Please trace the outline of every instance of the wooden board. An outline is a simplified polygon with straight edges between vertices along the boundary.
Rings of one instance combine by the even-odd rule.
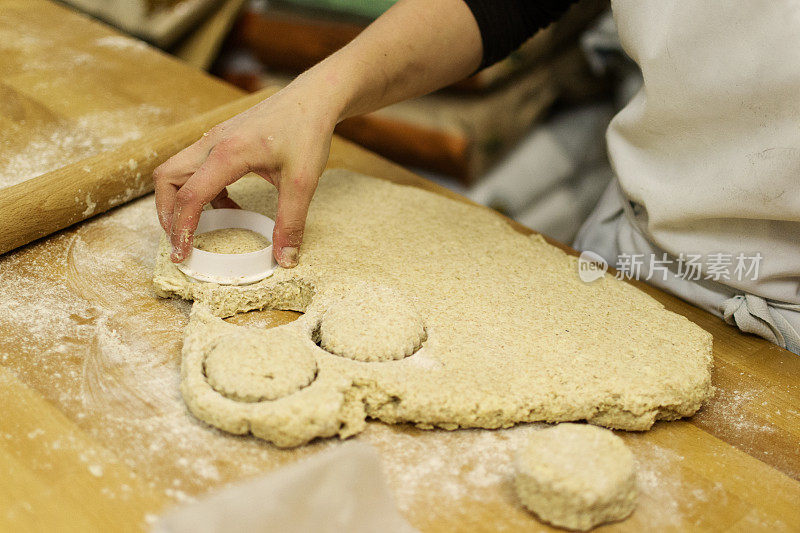
[[[177,60],[140,41],[120,35],[104,25],[59,5],[37,0],[0,0],[0,138],[3,148],[0,152],[0,189],[144,136],[149,131],[179,122],[221,105],[241,95],[240,91]]]
[[[255,439],[225,435],[195,420],[185,411],[177,390],[180,345],[189,304],[155,298],[150,283],[154,247],[159,234],[150,196],[0,257],[0,503],[0,531],[69,531],[142,530],[164,509],[234,481],[258,475],[339,443],[329,439],[294,450],[279,450]],[[643,288],[667,306],[691,319],[714,334],[716,398],[691,420],[657,424],[652,431],[639,434],[620,433],[639,460],[641,502],[632,518],[607,530],[792,531],[800,525],[800,384],[800,358],[752,336],[746,336],[712,316],[650,287]],[[401,512],[422,531],[527,531],[548,530],[520,507],[511,489],[510,456],[531,429],[530,425],[501,431],[428,431],[373,423],[358,439],[376,446]],[[69,71],[45,69],[15,79],[14,90],[23,95],[32,120],[24,124],[0,105],[2,123],[17,123],[16,135],[23,148],[35,129],[66,116],[75,120],[95,109],[112,109],[146,102],[168,110],[135,126],[145,130],[236,97],[240,93],[149,49],[134,61],[124,51],[97,51],[92,39],[109,32],[95,23],[71,15],[56,5],[37,1],[36,17],[7,9],[27,2],[6,2],[1,5],[29,35],[41,37],[45,28],[59,27],[55,35],[70,42],[73,50],[102,58],[79,72],[94,81],[77,90],[59,78]],[[336,138],[329,163],[466,201],[458,196],[345,141]],[[236,322],[269,327],[295,318],[289,312],[258,312],[235,317]],[[0,54],[0,72],[12,71],[16,58]],[[51,89],[37,93],[37,79]]]

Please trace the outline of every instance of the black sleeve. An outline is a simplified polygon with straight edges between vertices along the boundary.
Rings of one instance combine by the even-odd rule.
[[[489,66],[506,57],[536,32],[559,18],[576,0],[464,0],[477,21],[483,44],[483,57],[479,69]]]

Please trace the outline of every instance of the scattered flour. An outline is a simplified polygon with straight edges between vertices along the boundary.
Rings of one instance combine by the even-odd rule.
[[[87,207],[82,214],[85,218],[93,214],[97,204],[96,202],[92,201],[90,194],[87,193],[85,203]]]
[[[116,148],[127,142],[141,138],[143,131],[139,126],[155,122],[166,110],[147,104],[143,104],[113,111],[90,113],[72,121],[64,121],[58,124],[45,126],[23,146],[19,149],[0,152],[0,189],[11,186],[34,177],[41,175],[87,157]]]
[[[373,445],[381,452],[385,472],[392,486],[398,507],[404,512],[410,512],[418,503],[436,493],[438,499],[445,498],[455,503],[465,498],[476,500],[488,497],[491,492],[497,493],[498,486],[512,483],[514,472],[512,457],[516,450],[524,444],[531,433],[546,426],[542,424],[520,425],[510,429],[493,431],[477,430],[462,430],[454,432],[399,429],[379,423],[371,423],[367,431],[357,439]]]
[[[112,35],[110,36],[102,37],[95,40],[94,44],[99,47],[110,48],[118,50],[146,50],[150,47],[143,41],[120,35]]]
[[[795,479],[800,479],[800,441],[790,433],[779,430],[780,424],[773,425],[771,418],[799,419],[798,412],[791,409],[785,411],[771,406],[783,404],[781,399],[775,397],[776,391],[773,387],[764,387],[759,379],[741,372],[736,387],[718,387],[716,397],[694,417],[695,424],[746,453],[780,470]],[[790,397],[800,397],[800,385],[792,383],[786,391]]]
[[[219,484],[268,471],[313,451],[314,447],[294,453],[277,450],[256,439],[231,437],[212,430],[188,415],[178,390],[179,351],[189,308],[184,302],[158,300],[151,291],[152,255],[160,232],[151,195],[81,225],[75,232],[62,233],[17,252],[0,256],[0,329],[9,334],[0,339],[0,363],[58,407],[94,439],[117,455],[139,478],[170,501],[180,502]],[[68,443],[58,441],[50,443],[54,453]],[[30,438],[46,438],[38,431],[31,433]],[[86,457],[87,468],[97,463]]]

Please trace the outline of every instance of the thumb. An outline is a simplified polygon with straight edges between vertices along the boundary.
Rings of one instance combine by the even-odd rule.
[[[295,173],[288,173],[279,181],[278,194],[278,204],[276,220],[273,236],[273,252],[278,263],[285,268],[292,268],[297,265],[299,249],[302,243],[308,209],[317,185],[318,176],[308,173],[299,172]]]

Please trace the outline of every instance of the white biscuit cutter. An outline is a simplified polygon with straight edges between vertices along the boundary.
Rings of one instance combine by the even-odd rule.
[[[215,253],[193,248],[190,255],[176,267],[186,275],[201,281],[225,285],[242,285],[251,284],[269,277],[273,272],[277,265],[272,253],[273,247],[270,243],[268,247],[252,252],[239,254],[229,254]],[[262,214],[241,209],[209,209],[202,211],[195,234],[199,234],[221,229],[238,228],[250,230],[262,235],[271,241],[275,222]]]

